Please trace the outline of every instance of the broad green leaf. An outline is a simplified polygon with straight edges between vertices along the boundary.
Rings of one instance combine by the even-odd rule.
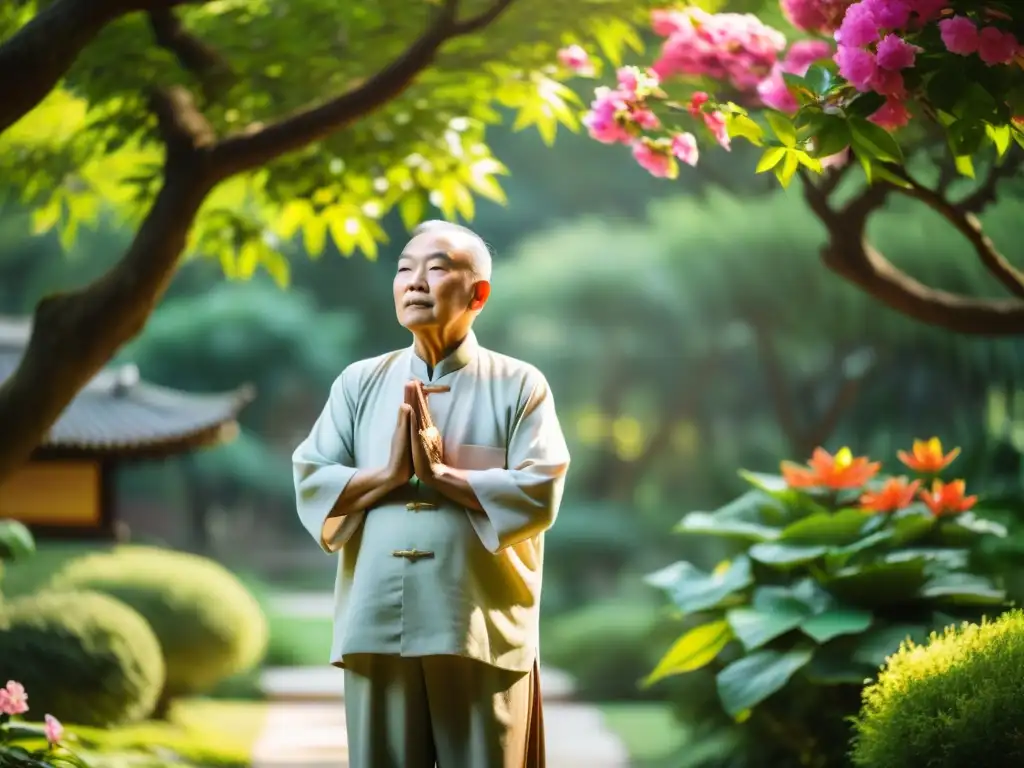
[[[915,624],[882,625],[867,632],[859,641],[853,655],[853,660],[862,663],[870,665],[876,668],[885,663],[886,658],[898,651],[903,641],[909,639],[917,643],[925,642],[930,632],[930,628]]]
[[[800,630],[819,643],[825,643],[839,635],[855,634],[865,631],[870,627],[874,619],[873,614],[867,611],[852,609],[834,608],[809,618],[800,624]]]
[[[976,176],[973,159],[968,155],[958,155],[954,157],[954,164],[958,173],[964,177],[974,179]]]
[[[811,156],[805,152],[800,150],[795,150],[791,152],[795,156],[799,163],[813,172],[820,174],[824,170],[820,160]]]
[[[765,117],[776,136],[783,145],[787,147],[791,147],[795,145],[797,138],[796,129],[789,117],[780,112],[772,110],[765,110]]]
[[[899,163],[904,162],[902,152],[896,139],[885,129],[865,119],[854,117],[850,117],[849,124],[854,149],[884,162]]]
[[[761,126],[745,114],[726,113],[726,128],[730,137],[737,138],[745,138],[752,144],[756,146],[762,146],[764,142],[764,132]]]
[[[775,514],[781,511],[779,501],[764,492],[755,489],[747,492],[723,507],[711,513],[703,512],[688,513],[674,530],[684,533],[712,535],[758,541],[768,541],[778,537],[779,529],[763,523],[766,513]]]
[[[812,609],[807,604],[784,589],[761,588],[755,591],[751,606],[731,609],[726,613],[726,617],[735,635],[747,651],[756,650],[768,642],[794,629],[812,614]]]
[[[786,569],[809,562],[822,556],[828,552],[828,547],[821,545],[806,545],[788,544],[777,542],[762,542],[754,545],[748,550],[748,555],[754,560],[763,564],[779,568]]]
[[[763,173],[773,169],[786,157],[786,149],[783,147],[769,147],[763,153],[755,169],[756,173]]]
[[[685,561],[681,561],[646,577],[647,583],[665,591],[677,608],[684,613],[691,613],[715,607],[719,605],[733,594],[750,586],[753,582],[749,558],[740,555],[726,567],[713,573],[708,573]]]
[[[999,125],[986,124],[986,134],[993,143],[1000,158],[1004,156],[1008,150],[1011,144],[1011,130],[1009,124]]]
[[[787,150],[783,162],[775,167],[775,174],[784,189],[788,187],[799,167],[798,151],[792,148]]]
[[[943,527],[943,533],[951,537],[955,536],[962,531],[976,535],[990,535],[1002,538],[1007,536],[1007,528],[999,523],[994,521],[979,517],[972,512],[966,512],[959,515]]]
[[[650,686],[664,678],[700,669],[712,661],[733,637],[729,623],[723,619],[695,627],[679,638],[659,662],[655,669],[643,682],[644,687]]]
[[[874,92],[866,92],[860,94],[855,98],[846,106],[845,111],[848,117],[852,119],[869,117],[885,104],[885,98],[879,94]]]
[[[930,579],[921,589],[921,596],[938,600],[941,602],[962,605],[1000,605],[1006,603],[1006,592],[997,588],[986,578],[972,574],[958,573],[950,573]]]
[[[865,513],[854,509],[847,509],[832,513],[819,513],[795,522],[783,530],[779,537],[780,541],[806,544],[845,545],[857,540],[869,518]]]
[[[892,545],[897,546],[908,544],[921,538],[931,532],[936,524],[936,517],[923,505],[915,505],[915,507],[896,514],[891,520],[890,527]]]
[[[734,716],[757,705],[785,686],[796,672],[806,665],[812,658],[812,652],[809,648],[784,652],[762,650],[733,662],[717,675],[716,682],[719,697],[727,713]]]
[[[824,95],[831,87],[833,83],[833,77],[831,72],[826,68],[818,64],[814,64],[808,69],[804,79],[808,86],[818,95]]]
[[[970,558],[970,551],[966,549],[942,548],[908,548],[887,552],[883,558],[883,562],[902,562],[922,558],[929,563],[941,566],[946,569],[955,570],[966,568]]]
[[[858,606],[869,607],[899,604],[914,599],[928,579],[925,570],[926,560],[920,559],[893,563],[873,563],[849,566],[822,580],[822,586],[844,602]]]
[[[774,475],[752,472],[745,470],[741,470],[738,474],[749,483],[759,489],[769,493],[773,493],[789,489],[785,479],[780,475]]]
[[[846,120],[836,115],[825,115],[821,125],[815,136],[815,154],[820,158],[828,157],[837,154],[851,145],[852,136]]]
[[[0,559],[6,559],[15,560],[30,555],[35,552],[35,543],[34,538],[28,528],[20,522],[14,520],[6,519],[0,521]]]

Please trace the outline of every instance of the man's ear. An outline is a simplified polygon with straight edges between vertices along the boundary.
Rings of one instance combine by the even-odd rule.
[[[489,281],[482,280],[475,283],[473,289],[473,297],[469,308],[474,311],[478,311],[483,308],[490,295],[491,286]]]

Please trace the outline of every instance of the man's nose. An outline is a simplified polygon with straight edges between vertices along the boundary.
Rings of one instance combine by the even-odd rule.
[[[410,271],[409,279],[406,286],[406,292],[426,292],[428,289],[428,282],[426,278],[426,271],[422,269],[414,269]]]

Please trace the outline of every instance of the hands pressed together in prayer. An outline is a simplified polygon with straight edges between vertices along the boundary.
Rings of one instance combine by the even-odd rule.
[[[397,483],[406,483],[414,473],[421,481],[428,483],[432,481],[443,464],[443,442],[441,434],[433,422],[427,402],[427,394],[450,391],[448,386],[426,385],[416,379],[406,384],[404,393],[405,401],[401,406],[397,425],[392,440],[389,468]]]

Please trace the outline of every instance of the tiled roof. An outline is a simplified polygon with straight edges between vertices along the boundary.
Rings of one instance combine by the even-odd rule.
[[[216,394],[196,394],[157,386],[140,380],[138,370],[133,364],[103,370],[82,389],[56,422],[38,450],[38,454],[81,454],[154,458],[175,454],[230,439],[237,428],[236,415],[254,397],[251,388],[243,387],[233,392]],[[30,332],[30,324],[25,320],[0,317],[0,383],[13,373],[24,351]]]

